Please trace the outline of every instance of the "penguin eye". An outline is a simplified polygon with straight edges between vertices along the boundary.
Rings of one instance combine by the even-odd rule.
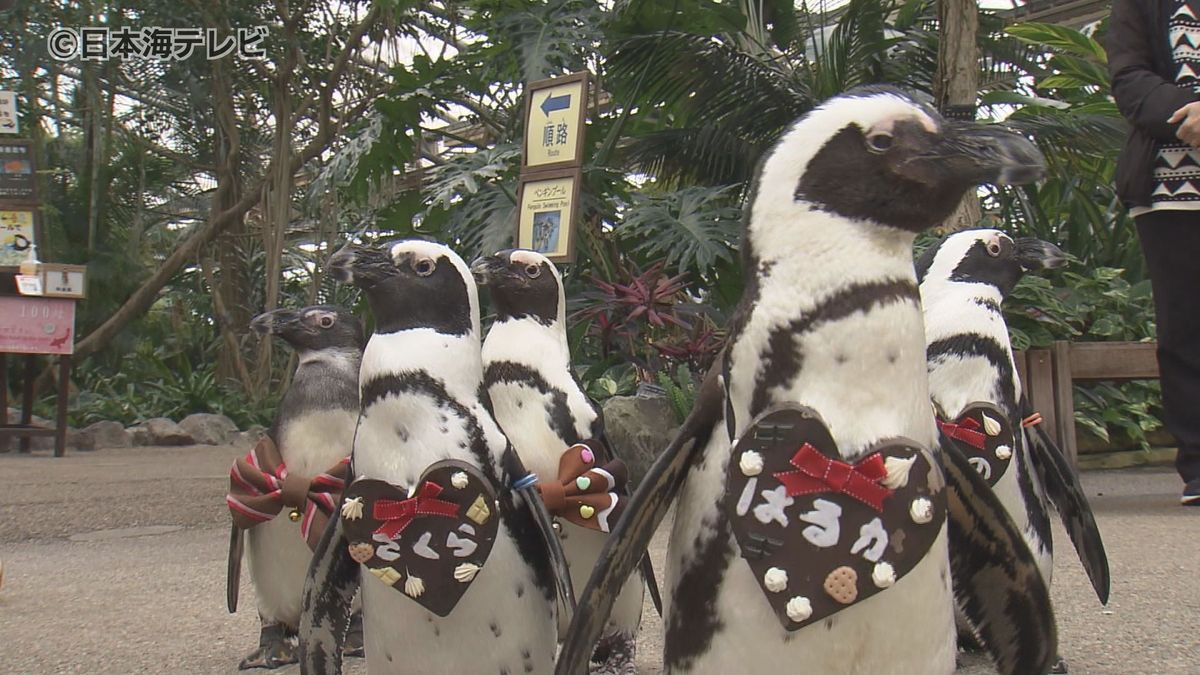
[[[893,136],[885,132],[878,132],[867,136],[866,140],[869,150],[875,153],[880,153],[885,152],[893,146]]]
[[[993,257],[998,257],[1002,250],[1001,243],[997,240],[992,240],[986,245],[986,249],[989,255]]]
[[[417,275],[424,277],[430,276],[434,272],[436,265],[431,259],[421,259],[414,263],[413,268]]]
[[[319,321],[319,325],[323,328],[329,328],[333,326],[335,322],[335,320],[332,316],[326,315],[321,317]]]
[[[540,274],[541,269],[539,265],[531,265],[526,266],[525,271],[528,277],[533,278],[537,278]]]

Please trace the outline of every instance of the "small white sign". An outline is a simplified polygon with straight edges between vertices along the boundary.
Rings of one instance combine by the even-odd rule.
[[[15,93],[8,91],[0,91],[0,133],[7,134],[15,134],[19,133],[19,127]]]
[[[41,278],[44,295],[48,297],[58,297],[81,298],[85,297],[85,266],[48,264],[44,262],[41,267]]]
[[[22,295],[37,296],[43,295],[42,280],[40,276],[34,275],[16,275],[16,279],[19,291]]]

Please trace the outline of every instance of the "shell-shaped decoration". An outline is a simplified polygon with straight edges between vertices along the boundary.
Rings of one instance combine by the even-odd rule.
[[[772,592],[780,592],[786,589],[788,581],[788,576],[785,570],[776,567],[772,567],[764,574],[764,584],[767,589]]]
[[[469,482],[467,474],[464,472],[460,471],[453,474],[451,478],[451,483],[454,488],[461,490],[467,487]]]
[[[409,575],[405,582],[404,592],[411,597],[419,597],[425,592],[425,584],[421,578]]]
[[[480,569],[480,566],[473,563],[462,563],[455,568],[454,573],[454,577],[458,582],[463,583],[470,582],[476,575]]]
[[[872,574],[872,582],[879,588],[887,588],[891,586],[895,583],[896,579],[894,568],[890,563],[884,562],[879,562],[874,566]]]
[[[739,462],[739,467],[744,476],[756,476],[762,473],[764,459],[758,452],[752,451],[747,451],[742,453]]]
[[[363,517],[364,507],[362,497],[354,497],[345,500],[341,507],[341,516],[348,520],[357,520]]]
[[[885,467],[887,474],[881,481],[882,485],[893,490],[905,487],[908,482],[909,473],[916,460],[916,455],[908,458],[892,457],[888,457],[885,461]]]
[[[1007,460],[1011,458],[1012,454],[1012,450],[1009,446],[1005,445],[1001,445],[996,448],[995,453],[996,457],[1001,460]]]
[[[988,436],[998,436],[1001,432],[1002,428],[1000,423],[985,413],[981,413],[983,421],[983,427]]]
[[[933,515],[933,506],[931,501],[923,496],[913,500],[910,507],[910,514],[914,522],[918,524],[925,524],[931,522]]]
[[[812,607],[809,599],[802,596],[797,596],[790,599],[786,606],[786,612],[789,618],[796,622],[801,622],[808,619],[812,614]]]

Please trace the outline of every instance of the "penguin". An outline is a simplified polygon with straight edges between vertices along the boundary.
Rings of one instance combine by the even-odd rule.
[[[491,401],[493,415],[527,468],[547,481],[578,482],[577,469],[592,469],[616,460],[604,432],[604,422],[600,408],[586,395],[572,368],[566,329],[566,300],[561,276],[555,265],[542,254],[529,250],[511,249],[478,259],[471,265],[478,284],[487,289],[496,316],[483,344],[484,385]],[[593,668],[592,673],[635,673],[636,635],[640,625],[644,596],[643,579],[633,576],[627,581],[616,602],[611,623],[593,659],[602,664]],[[582,526],[565,517],[556,518],[574,587],[582,587],[594,567],[608,534],[606,519],[617,520],[587,505],[563,502],[562,509],[593,509]],[[563,455],[586,444],[595,460],[562,474]],[[627,496],[624,489],[611,495],[615,513]],[[558,626],[564,633],[571,616],[561,613]],[[642,575],[654,583],[647,556]],[[610,472],[624,478],[622,464]]]
[[[468,266],[447,245],[408,238],[377,248],[348,245],[329,260],[333,277],[363,290],[376,323],[359,373],[360,417],[352,454],[353,480],[347,487],[334,522],[317,549],[306,588],[300,643],[302,672],[339,673],[341,640],[354,587],[361,586],[367,668],[372,673],[550,673],[557,644],[556,569],[531,506],[509,487],[528,475],[488,411],[483,390],[478,291]]]
[[[1006,130],[944,120],[929,104],[898,88],[869,85],[831,98],[796,121],[766,154],[756,173],[745,215],[741,248],[746,284],[721,357],[707,375],[692,413],[636,490],[578,601],[592,611],[575,613],[558,660],[559,675],[580,675],[618,591],[677,496],[666,566],[664,672],[952,673],[956,656],[954,605],[960,605],[1002,673],[1047,673],[1058,643],[1049,595],[1031,554],[1002,506],[960,453],[940,438],[928,396],[923,322],[911,251],[915,234],[944,220],[977,183],[1027,183],[1040,177],[1045,163],[1032,142]]]
[[[309,542],[316,543],[327,515],[321,509],[331,512],[336,496],[331,493],[304,500],[311,480],[325,481],[334,490],[342,484],[337,469],[349,454],[358,415],[358,372],[365,339],[360,321],[347,310],[329,304],[296,309],[280,309],[257,316],[250,325],[257,334],[278,336],[298,353],[298,365],[267,436],[245,459],[234,463],[227,502],[235,521],[231,534],[228,594],[229,611],[236,611],[243,545],[255,591],[261,625],[259,647],[241,661],[239,669],[263,668],[274,669],[297,661],[293,641],[299,627],[302,593],[312,553]],[[289,479],[303,478],[297,504],[286,504]],[[361,636],[356,633],[346,646],[355,655],[361,648]],[[281,499],[272,498],[272,490],[259,488],[280,487]],[[271,469],[282,463],[287,473]]]
[[[942,428],[992,488],[1034,553],[1044,581],[1051,584],[1053,567],[1053,546],[1050,519],[1051,496],[1102,605],[1107,603],[1110,587],[1108,562],[1100,533],[1078,478],[1054,443],[1043,443],[1029,412],[1016,371],[1008,329],[1001,310],[1002,303],[1025,273],[1062,267],[1068,259],[1056,245],[1030,237],[1013,238],[995,229],[972,229],[949,234],[925,251],[916,263],[925,323],[930,391]],[[1059,658],[1053,672],[1068,672],[1065,661]]]

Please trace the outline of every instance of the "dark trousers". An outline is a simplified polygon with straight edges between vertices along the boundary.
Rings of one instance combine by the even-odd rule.
[[[1160,369],[1166,428],[1180,443],[1175,465],[1185,483],[1200,478],[1200,211],[1152,211],[1135,219],[1152,286],[1156,316],[1158,347],[1157,355]]]

